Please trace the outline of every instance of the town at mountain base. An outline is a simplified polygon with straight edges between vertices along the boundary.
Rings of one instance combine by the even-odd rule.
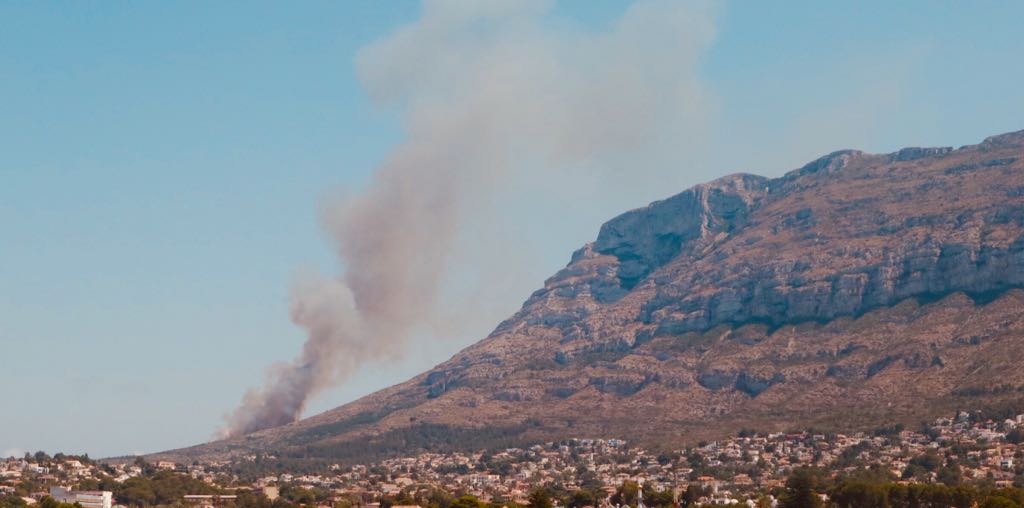
[[[1024,405],[1024,130],[959,148],[908,148],[889,154],[837,151],[776,179],[733,174],[614,218],[511,317],[486,338],[413,379],[302,421],[237,438],[153,455],[182,462],[271,452],[281,457],[362,460],[415,452],[486,449],[579,437],[621,438],[650,447],[672,448],[749,429],[766,432],[809,427],[832,431],[864,430],[898,422],[915,423],[960,409]]]
[[[320,461],[285,461],[271,454],[257,454],[230,461],[148,462],[139,456],[130,461],[94,461],[85,456],[37,453],[0,461],[0,508],[77,508],[103,508],[161,506],[209,508],[297,508],[301,507],[366,508],[673,508],[727,505],[749,508],[855,507],[906,508],[1020,508],[1024,503],[1024,414],[1008,412],[960,411],[911,430],[895,424],[849,435],[808,431],[760,434],[748,431],[720,440],[673,451],[653,452],[616,439],[576,439],[491,451],[436,453],[423,452],[367,464]],[[56,485],[76,485],[77,491]]]

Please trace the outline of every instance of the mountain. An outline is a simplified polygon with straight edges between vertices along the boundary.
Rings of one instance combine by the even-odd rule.
[[[851,150],[833,152],[777,179],[745,174],[727,176],[614,218],[512,316],[481,341],[414,379],[296,423],[234,439],[156,455],[182,460],[222,457],[261,451],[288,457],[359,459],[430,449],[494,447],[571,437],[617,437],[653,446],[674,446],[750,428],[763,431],[797,428],[865,429],[896,422],[914,423],[955,409],[1024,404],[1024,158],[1024,130],[960,148],[906,148],[890,154],[869,154]]]

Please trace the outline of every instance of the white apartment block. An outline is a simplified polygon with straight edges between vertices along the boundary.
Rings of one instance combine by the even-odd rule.
[[[71,490],[61,487],[51,487],[49,491],[50,496],[59,502],[72,504],[77,502],[84,508],[112,508],[112,492],[108,491],[77,491]]]

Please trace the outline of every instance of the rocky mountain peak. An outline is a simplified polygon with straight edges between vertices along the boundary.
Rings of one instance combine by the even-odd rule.
[[[514,314],[481,341],[412,380],[292,425],[175,453],[174,457],[263,451],[321,457],[380,456],[397,450],[490,447],[583,436],[624,438],[654,446],[683,443],[745,428],[777,430],[810,425],[839,430],[861,430],[897,419],[912,423],[935,412],[1024,399],[1024,370],[1020,366],[1024,336],[1024,130],[958,149],[913,147],[882,155],[846,150],[832,153],[776,179],[743,174],[727,176],[613,218]]]
[[[720,234],[729,232],[744,225],[751,211],[766,194],[768,178],[753,175],[737,174],[724,177],[706,184],[700,185],[666,199],[623,214],[604,224],[591,248],[595,254],[614,256],[618,261],[616,275],[624,289],[630,289],[640,280],[684,251],[692,252],[716,240]]]
[[[990,149],[1005,148],[1020,147],[1024,146],[1024,130],[1017,131],[991,136],[985,139],[980,146],[983,149]]]

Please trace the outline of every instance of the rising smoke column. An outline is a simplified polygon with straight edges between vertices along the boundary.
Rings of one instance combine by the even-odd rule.
[[[711,13],[705,6],[662,0],[636,2],[605,32],[589,32],[550,23],[550,2],[521,0],[440,0],[424,2],[421,19],[361,51],[356,64],[362,84],[378,105],[400,111],[406,136],[377,170],[364,193],[326,204],[320,217],[345,269],[340,277],[312,277],[297,283],[292,293],[291,319],[308,333],[299,358],[270,368],[264,387],[250,391],[228,419],[224,435],[236,436],[298,420],[311,396],[345,379],[361,365],[401,353],[413,328],[429,320],[445,280],[446,259],[452,254],[467,213],[475,213],[510,180],[549,179],[566,168],[597,168],[592,161],[623,161],[637,154],[685,145],[707,118],[707,99],[696,76],[697,59],[712,39]]]

